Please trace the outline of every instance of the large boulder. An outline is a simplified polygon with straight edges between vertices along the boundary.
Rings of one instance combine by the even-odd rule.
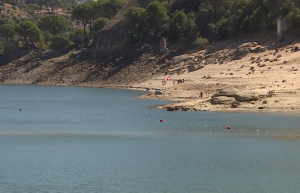
[[[229,105],[236,101],[234,97],[218,96],[217,97],[213,97],[211,100],[211,104],[216,105]]]
[[[186,62],[191,60],[195,57],[194,56],[184,55],[179,55],[181,56],[177,56],[173,57],[171,61],[169,62],[173,64],[178,64],[182,62]]]
[[[255,93],[250,91],[241,91],[234,88],[227,88],[229,89],[224,89],[219,91],[213,95],[212,94],[212,98],[218,97],[221,96],[230,97],[234,97],[236,101],[241,102],[251,101],[255,101],[259,100],[259,96]]]
[[[197,70],[202,69],[204,66],[192,63],[188,65],[190,66],[187,67],[188,71],[188,73],[193,72]]]
[[[250,49],[248,48],[238,48],[238,50],[237,48],[233,54],[232,60],[239,60],[246,56],[246,55],[250,53]]]
[[[238,48],[249,48],[257,46],[257,43],[255,42],[246,42],[248,43],[244,43],[238,46]]]

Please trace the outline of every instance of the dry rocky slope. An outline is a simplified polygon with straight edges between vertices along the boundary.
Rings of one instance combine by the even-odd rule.
[[[177,100],[172,104],[160,107],[171,110],[236,111],[252,111],[297,113],[300,109],[300,86],[299,68],[300,54],[297,43],[282,44],[262,43],[254,40],[240,40],[222,42],[203,50],[196,50],[181,54],[174,52],[162,56],[157,55],[156,48],[146,45],[136,48],[129,49],[125,52],[101,62],[91,61],[91,50],[76,51],[65,53],[61,51],[51,51],[45,52],[33,51],[29,54],[21,54],[14,60],[2,60],[0,67],[0,80],[2,84],[26,84],[72,86],[106,87],[146,89],[151,92],[139,97],[147,99],[162,99]],[[185,79],[184,83],[172,85],[179,79]],[[168,77],[167,85],[162,85],[162,80]],[[155,89],[160,89],[164,94],[155,94]],[[198,96],[201,90],[204,94],[202,99]],[[271,96],[266,95],[271,90]]]

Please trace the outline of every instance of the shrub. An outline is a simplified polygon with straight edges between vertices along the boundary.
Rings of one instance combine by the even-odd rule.
[[[3,17],[5,18],[1,18],[0,21],[0,25],[7,24],[9,21],[7,17]]]
[[[9,13],[10,13],[10,9],[7,9],[6,12]]]
[[[44,50],[47,49],[47,45],[45,43],[44,38],[41,38],[40,42],[39,43],[38,49],[40,50]]]
[[[4,40],[2,43],[2,44],[1,48],[3,53],[7,53],[8,50],[6,44]]]
[[[31,15],[35,14],[35,11],[32,9],[27,9],[26,12]]]
[[[54,49],[59,48],[67,48],[73,45],[73,42],[69,40],[69,38],[64,37],[56,36],[53,40],[50,46],[50,48]]]
[[[208,39],[202,37],[198,37],[193,43],[193,45],[199,47],[199,48],[203,48],[204,46],[208,44]]]
[[[49,31],[45,31],[43,34],[43,37],[45,44],[49,44],[48,43],[51,39],[52,36],[50,32]]]
[[[83,31],[85,31],[81,28],[77,28],[73,30],[72,30],[69,35],[70,38],[79,38],[83,36]]]
[[[28,4],[28,8],[29,7],[35,10],[41,9],[40,8],[40,6],[36,4]]]
[[[15,19],[16,24],[18,24],[22,21],[18,18]]]
[[[19,12],[18,17],[21,17],[21,14]]]
[[[17,7],[14,5],[12,5],[12,9],[17,10]]]

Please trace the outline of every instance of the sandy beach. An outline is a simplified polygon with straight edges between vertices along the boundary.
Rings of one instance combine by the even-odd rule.
[[[170,107],[170,111],[177,106],[177,110],[225,111],[263,112],[299,113],[300,107],[300,92],[299,61],[300,53],[293,50],[297,44],[285,46],[271,50],[266,50],[260,53],[249,53],[240,60],[222,61],[216,59],[234,51],[230,49],[224,49],[214,53],[212,56],[215,64],[203,65],[201,69],[190,72],[187,70],[182,74],[170,74],[162,75],[141,83],[132,85],[135,87],[144,87],[157,88],[163,91],[163,94],[157,94],[153,91],[146,95],[141,96],[140,98],[153,99],[169,99],[178,101],[178,103],[169,105],[162,106],[159,108],[166,108]],[[213,95],[223,89],[230,89],[232,88],[248,93],[254,94],[258,96],[258,100],[251,100],[239,103],[239,106],[233,108],[231,104],[219,104],[213,105],[211,101]],[[184,56],[190,56],[192,60],[197,62],[199,57],[205,58],[205,51],[188,54]],[[185,62],[182,62],[169,71],[171,72],[182,68]],[[184,79],[184,83],[177,85],[177,79]],[[264,48],[254,44],[250,49]],[[165,85],[162,85],[162,80],[169,78]],[[199,97],[202,90],[203,98]]]

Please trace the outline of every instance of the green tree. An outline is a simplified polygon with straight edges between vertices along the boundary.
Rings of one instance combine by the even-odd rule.
[[[146,7],[152,2],[155,0],[137,0],[137,1],[140,6],[145,8]]]
[[[278,17],[280,14],[280,7],[285,3],[286,3],[287,0],[263,0],[263,3],[266,8],[270,13],[272,15],[275,17]]]
[[[263,9],[260,7],[259,7],[255,10],[254,10],[253,14],[250,16],[249,21],[249,27],[248,31],[251,33],[255,33],[259,31],[260,30],[261,30],[265,29],[264,22],[265,19],[263,18],[265,17],[264,14]]]
[[[86,15],[89,25],[89,35],[91,38],[91,35],[93,27],[94,21],[98,18],[99,18],[100,13],[98,9],[98,3],[93,1],[91,2],[85,3],[85,4],[84,8],[85,6]]]
[[[151,32],[151,33],[156,34],[158,29],[162,26],[162,24],[169,20],[169,17],[166,12],[166,8],[163,5],[163,4],[157,1],[153,1],[155,2],[150,3],[147,7],[144,14],[145,24]]]
[[[187,17],[183,10],[178,12],[177,12],[174,16],[166,25],[167,30],[166,35],[167,35],[169,40],[175,42],[173,41],[178,41],[180,37],[186,36],[185,35],[186,29]]]
[[[83,36],[84,34],[83,29],[81,28],[75,28],[77,29],[73,29],[70,33],[69,37],[72,38],[79,38]]]
[[[5,25],[1,25],[0,28],[0,33],[6,40],[7,42],[9,38],[13,38],[15,34],[15,27],[13,25],[9,24],[3,24]]]
[[[97,9],[99,10],[101,18],[102,17],[108,18],[110,19],[114,16],[115,16],[118,11],[127,3],[127,0],[98,0],[98,4]]]
[[[48,4],[51,8],[52,13],[54,13],[54,8],[59,7],[63,4],[62,3],[61,0],[49,0],[48,3]]]
[[[40,18],[40,20],[38,22],[38,27],[44,31],[49,31],[52,35],[53,37],[62,32],[66,31],[68,27],[68,23],[66,19],[61,16],[57,15],[47,15]]]
[[[203,0],[181,0],[183,1],[178,0],[176,1],[172,1],[168,2],[164,1],[162,2],[167,9],[169,8],[169,12],[173,13],[174,12],[180,10],[184,10],[185,13],[195,12],[196,13],[198,12],[199,8],[203,2]]]
[[[101,17],[97,19],[94,21],[93,29],[94,35],[94,36],[98,36],[100,30],[102,30],[102,29],[110,20],[106,18]]]
[[[283,4],[280,8],[280,16],[282,17],[286,17],[290,12],[291,11],[296,7],[295,3],[293,1],[289,0]]]
[[[80,4],[76,5],[73,9],[71,15],[72,13],[72,18],[78,20],[82,22],[84,31],[84,37],[86,34],[86,27],[89,22],[89,20],[86,13],[86,8],[85,4]]]
[[[15,27],[16,33],[23,37],[26,45],[28,44],[28,39],[32,40],[33,41],[38,40],[40,35],[40,30],[37,26],[37,25],[29,21],[23,21]]]
[[[226,5],[226,3],[230,2],[230,0],[204,0],[204,2],[203,3],[210,7],[213,11],[214,15],[215,18],[217,15],[218,10],[222,8],[222,7]]]
[[[300,28],[300,9],[296,7],[291,11],[290,11],[286,18],[286,21],[289,26],[290,27],[295,29]]]
[[[47,5],[48,4],[46,0],[36,0],[36,4],[38,4],[40,8],[41,11],[42,9],[42,7]]]
[[[145,11],[145,9],[138,7],[133,7],[129,8],[126,12],[125,11],[123,15],[125,19],[126,19],[135,26],[140,22],[142,18]]]
[[[43,34],[44,42],[47,44],[50,40],[52,35],[51,34],[49,31],[44,31]]]

